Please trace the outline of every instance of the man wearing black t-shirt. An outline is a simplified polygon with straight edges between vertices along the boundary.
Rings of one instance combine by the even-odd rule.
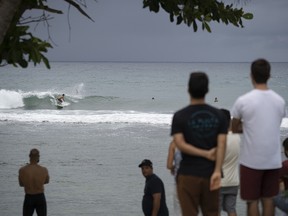
[[[228,123],[221,111],[205,103],[205,96],[208,91],[208,76],[202,72],[195,72],[190,74],[189,85],[189,91],[191,104],[175,113],[173,117],[171,132],[177,147],[182,152],[182,160],[178,171],[177,184],[178,195],[183,216],[196,216],[200,207],[203,215],[208,216],[218,216],[219,212],[219,191],[221,179],[221,169],[225,153],[226,143],[226,136],[228,127]]]
[[[143,175],[146,179],[143,198],[142,201],[142,209],[145,216],[169,216],[168,209],[166,205],[166,201],[164,185],[162,181],[158,176],[153,173],[153,168],[151,160],[145,159],[139,165],[142,171]]]

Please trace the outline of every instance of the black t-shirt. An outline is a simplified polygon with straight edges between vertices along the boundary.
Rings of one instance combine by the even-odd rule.
[[[198,148],[208,150],[212,148],[217,146],[217,138],[219,134],[227,134],[228,123],[222,111],[211,106],[206,104],[202,104],[200,105],[190,105],[180,110],[174,114],[172,124],[171,135],[182,133],[186,142]],[[208,178],[212,175],[215,167],[215,161],[208,160],[202,157],[189,155],[182,152],[182,159],[178,173],[179,174],[196,176]]]
[[[166,203],[166,199],[164,185],[162,181],[157,175],[153,174],[152,175],[146,178],[146,182],[144,190],[144,193],[142,201],[142,209],[145,216],[151,216],[153,207],[153,194],[157,193],[161,193],[161,199],[160,208],[158,214],[158,216],[167,216],[169,215],[168,210]]]

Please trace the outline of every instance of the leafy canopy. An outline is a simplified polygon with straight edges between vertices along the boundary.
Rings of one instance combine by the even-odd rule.
[[[49,29],[49,25],[48,21],[52,18],[47,13],[58,14],[63,14],[62,10],[54,9],[48,6],[48,0],[22,0],[20,5],[14,16],[9,28],[0,46],[0,65],[2,66],[7,64],[11,64],[17,67],[18,65],[24,68],[28,67],[28,62],[32,62],[35,64],[33,65],[40,64],[42,61],[49,70],[50,68],[49,60],[43,55],[48,52],[48,48],[52,48],[52,46],[49,42],[41,40],[40,38],[34,37],[30,30],[29,23],[35,23],[46,22]],[[75,8],[83,15],[92,20],[92,18],[82,9],[80,5],[86,6],[85,0],[61,0],[66,2],[69,7],[71,6]],[[36,17],[23,17],[23,15],[26,10],[43,10],[43,15]]]
[[[198,29],[197,21],[202,24],[202,30],[206,30],[211,33],[211,29],[209,25],[210,21],[215,21],[219,23],[221,21],[227,25],[232,24],[237,27],[243,27],[242,18],[249,20],[253,18],[253,14],[249,13],[244,13],[242,8],[239,9],[235,8],[233,4],[226,5],[222,2],[215,0],[143,0],[143,8],[149,8],[149,10],[158,13],[161,8],[169,14],[171,22],[174,22],[175,17],[177,26],[183,22],[189,27],[192,25],[195,33]]]
[[[48,0],[22,0],[20,6],[14,15],[12,22],[10,24],[3,41],[0,45],[0,66],[7,64],[11,64],[15,66],[20,66],[24,68],[28,67],[28,63],[32,62],[36,65],[43,62],[47,68],[50,68],[49,60],[44,56],[52,46],[50,43],[34,36],[29,30],[30,28],[29,23],[35,23],[46,22],[49,29],[48,20],[52,18],[47,14],[63,14],[63,11],[49,7]],[[161,8],[169,14],[170,20],[172,23],[176,18],[176,24],[178,25],[183,23],[190,27],[191,25],[196,33],[198,29],[198,23],[202,24],[202,29],[211,33],[210,22],[215,21],[219,23],[232,24],[237,27],[243,27],[242,18],[248,20],[253,18],[253,14],[249,13],[244,13],[243,9],[237,9],[233,4],[227,5],[216,0],[143,0],[143,8],[149,8],[150,11],[158,13]],[[86,6],[85,0],[61,0],[67,3],[69,8],[72,6],[89,19],[93,21],[93,19],[81,8]],[[43,10],[43,15],[37,18],[32,18],[29,22],[23,15],[26,10]]]

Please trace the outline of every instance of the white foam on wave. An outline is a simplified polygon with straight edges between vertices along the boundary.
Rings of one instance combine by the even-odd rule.
[[[283,128],[288,128],[288,118],[284,118],[282,121],[281,126]]]
[[[31,122],[29,123],[38,122],[63,123],[85,123],[89,124],[106,123],[138,123],[158,125],[171,125],[173,114],[157,113],[149,113],[133,111],[123,111],[101,110],[96,111],[86,110],[39,110],[35,111],[19,110],[15,111],[9,110],[3,110],[0,113],[0,121],[25,122]],[[281,128],[288,128],[288,119],[287,117],[282,120]]]
[[[40,99],[44,98],[48,96],[49,97],[54,98],[54,96],[52,92],[50,91],[46,91],[42,92],[34,91],[24,92],[20,90],[19,91],[23,97],[24,98],[28,98],[34,96],[38,97]]]
[[[55,96],[62,94],[63,93],[54,89],[45,91],[30,91],[14,90],[0,89],[0,109],[11,109],[20,108],[25,106],[23,99],[31,97],[36,97],[40,99],[42,99],[48,97],[55,100]],[[82,95],[84,91],[84,85],[85,84],[81,83],[68,90],[71,91],[71,94],[65,92],[66,97],[67,97],[72,101],[76,103],[78,102],[78,100],[83,98],[84,96]],[[69,104],[64,104],[67,106],[71,103],[67,103]]]
[[[0,121],[26,122],[40,122],[63,123],[85,123],[89,124],[106,123],[136,123],[153,124],[157,125],[162,124],[166,125],[171,123],[172,118],[172,114],[147,113],[143,113],[131,111],[84,111],[80,110],[68,111],[63,112],[62,110],[57,111],[45,110],[41,110],[43,111],[31,112],[32,111],[27,112],[23,111],[16,112],[0,112]]]
[[[0,109],[4,109],[19,108],[24,106],[22,94],[19,92],[2,89],[0,91]]]

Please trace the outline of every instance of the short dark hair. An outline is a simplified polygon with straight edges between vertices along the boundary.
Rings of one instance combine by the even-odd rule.
[[[287,158],[288,158],[288,153],[287,155],[288,147],[288,137],[283,141],[284,153]]]
[[[267,81],[270,77],[270,72],[271,68],[270,64],[267,60],[263,59],[258,59],[254,61],[253,61],[251,65],[251,73],[252,77],[257,84],[260,84],[267,83]]]
[[[152,168],[153,168],[153,164],[152,161],[149,160],[149,159],[145,159],[137,166],[140,167],[144,166],[148,166]]]
[[[190,77],[188,85],[188,90],[191,97],[199,99],[202,98],[206,97],[205,96],[208,92],[208,88],[209,80],[207,75],[203,72],[192,72],[190,75]]]
[[[34,148],[35,149],[31,149],[29,155],[30,158],[38,158],[40,155],[40,153],[38,149]]]

